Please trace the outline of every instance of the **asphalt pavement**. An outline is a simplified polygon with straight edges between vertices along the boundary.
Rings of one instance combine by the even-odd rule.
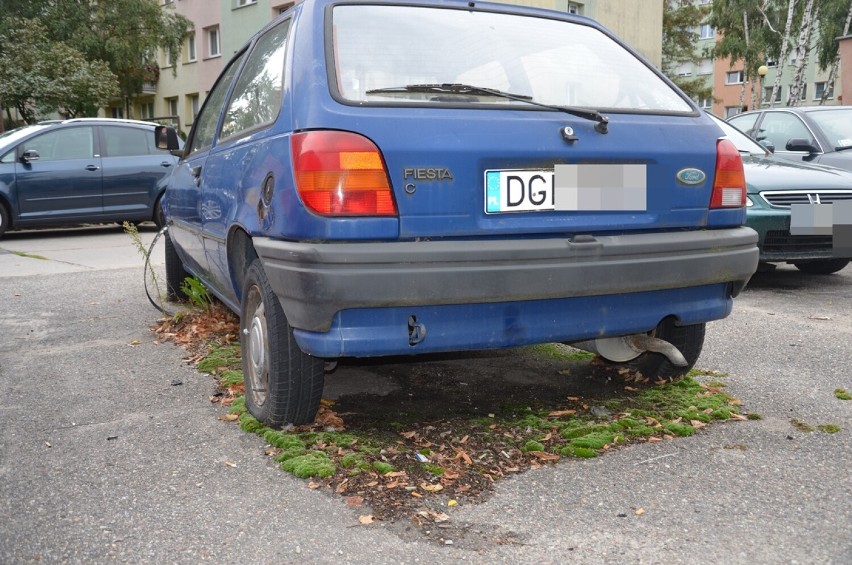
[[[805,276],[790,267],[756,277],[736,303],[731,317],[711,324],[698,367],[726,372],[727,390],[762,420],[714,425],[690,438],[628,446],[591,460],[568,460],[506,480],[485,503],[455,507],[450,518],[475,533],[488,532],[494,544],[434,544],[394,524],[358,525],[363,509],[349,509],[340,497],[312,490],[263,456],[263,441],[217,419],[222,409],[209,402],[215,383],[186,364],[184,351],[169,343],[158,343],[149,328],[161,316],[147,301],[142,283],[142,258],[119,228],[6,235],[0,245],[0,563],[379,563],[748,563],[852,563],[852,402],[835,398],[835,388],[852,389],[852,267],[828,277]],[[790,423],[793,418],[812,425],[840,425],[840,433],[805,432]],[[142,233],[149,242],[154,229]]]

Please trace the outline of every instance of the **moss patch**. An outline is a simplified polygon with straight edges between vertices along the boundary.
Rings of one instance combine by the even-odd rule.
[[[852,394],[841,388],[837,388],[834,392],[835,397],[841,400],[852,400]]]
[[[841,427],[837,425],[831,424],[822,424],[817,426],[817,429],[822,432],[832,434],[841,431]]]

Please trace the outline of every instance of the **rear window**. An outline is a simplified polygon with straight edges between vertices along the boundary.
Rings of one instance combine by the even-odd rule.
[[[690,104],[645,64],[599,30],[586,25],[538,17],[428,7],[373,5],[340,5],[333,10],[333,55],[338,93],[343,99],[360,103],[399,103],[436,104],[465,102],[525,105],[521,102],[490,96],[453,97],[421,92],[369,92],[375,90],[427,84],[465,84],[529,97],[537,103],[622,111],[693,112]]]

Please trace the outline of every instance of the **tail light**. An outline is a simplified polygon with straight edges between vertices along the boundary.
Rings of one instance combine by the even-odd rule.
[[[746,202],[746,185],[743,164],[739,151],[729,139],[719,139],[717,143],[717,154],[714,184],[709,208],[720,208],[743,207]]]
[[[313,212],[325,216],[397,216],[397,210],[380,150],[372,141],[360,135],[348,132],[330,131],[311,131],[293,135],[291,140],[296,186],[299,195],[306,207]]]

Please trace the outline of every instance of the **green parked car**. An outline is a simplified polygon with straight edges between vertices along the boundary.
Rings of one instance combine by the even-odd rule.
[[[850,261],[850,256],[842,250],[838,254],[831,229],[815,229],[813,234],[802,234],[800,229],[791,230],[791,205],[823,206],[845,201],[852,201],[852,173],[832,167],[795,162],[775,156],[758,143],[730,124],[711,115],[742,154],[747,190],[747,225],[759,234],[760,263],[759,270],[771,270],[774,263],[790,263],[803,272],[814,274],[829,274],[842,270]]]

